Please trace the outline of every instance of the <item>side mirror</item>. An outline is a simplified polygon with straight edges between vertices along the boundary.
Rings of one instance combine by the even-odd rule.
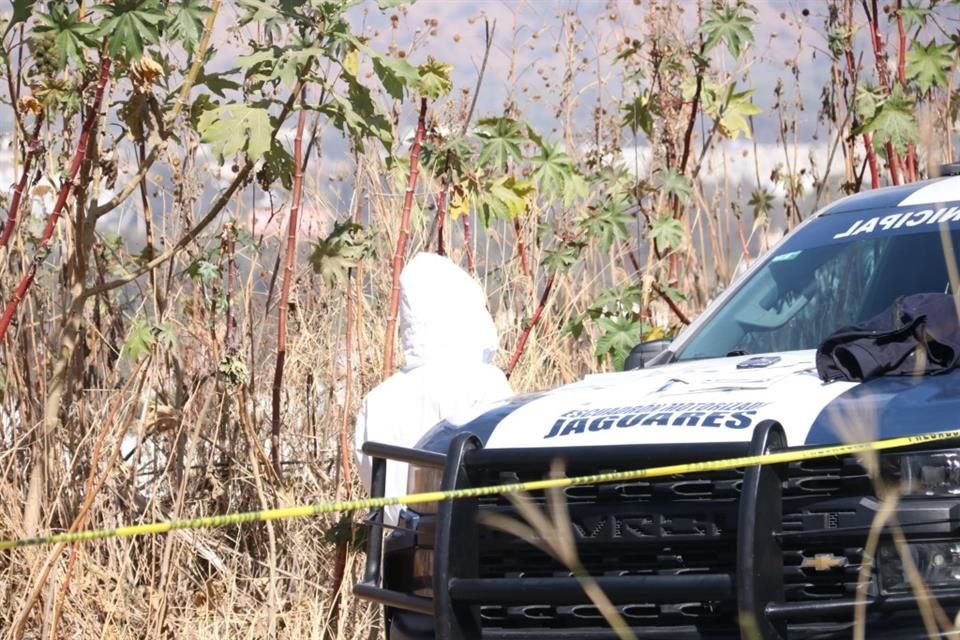
[[[644,368],[645,365],[651,362],[654,358],[667,350],[672,342],[670,339],[658,339],[637,344],[630,352],[625,361],[624,370],[631,370]]]

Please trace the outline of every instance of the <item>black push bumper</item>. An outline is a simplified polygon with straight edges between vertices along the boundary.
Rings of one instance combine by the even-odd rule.
[[[725,638],[850,638],[857,595],[864,599],[869,638],[929,638],[919,617],[918,600],[911,592],[885,590],[874,571],[865,582],[859,576],[866,536],[879,508],[872,480],[852,456],[626,483],[570,487],[564,493],[579,561],[610,599],[636,638],[716,639]],[[411,517],[385,536],[380,511],[370,513],[371,532],[365,577],[355,588],[357,595],[385,605],[390,640],[458,639],[617,638],[570,570],[535,543],[521,540],[477,520],[482,512],[517,517],[509,500],[496,496],[441,503],[436,517]],[[454,440],[446,456],[370,443],[364,449],[374,457],[374,495],[383,495],[386,458],[444,470],[444,490],[545,478],[555,459],[563,458],[568,476],[767,453],[785,447],[783,431],[775,421],[759,424],[750,443],[539,449],[486,450],[469,433]],[[896,514],[911,540],[960,542],[960,505],[956,499],[902,500]],[[412,593],[412,554],[433,552],[433,598]],[[932,595],[943,608],[960,604],[959,589],[936,589]],[[530,497],[544,510],[547,498],[536,493]]]

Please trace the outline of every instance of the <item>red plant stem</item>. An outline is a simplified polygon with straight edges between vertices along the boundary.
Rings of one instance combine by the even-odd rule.
[[[14,229],[17,221],[21,201],[28,182],[32,162],[39,146],[39,138],[43,121],[43,112],[36,116],[35,126],[27,147],[27,152],[21,174],[12,198],[7,220],[3,223],[0,235],[0,247],[6,247]]]
[[[523,273],[525,277],[531,277],[531,273],[522,233],[522,228],[518,217],[513,220],[516,237],[516,242],[517,252],[520,259]]]
[[[910,142],[908,145],[908,152],[906,162],[907,163],[906,170],[908,181],[915,182],[918,178],[917,173],[916,150],[914,143]]]
[[[472,245],[470,224],[468,211],[463,216],[463,220],[464,242],[468,268],[468,272],[472,274],[475,272],[474,258]]]
[[[510,377],[523,353],[530,335],[533,329],[538,323],[544,311],[556,278],[556,272],[549,276],[539,300],[538,306],[526,327],[524,329],[513,353],[505,372],[506,377]]]
[[[7,304],[0,319],[0,342],[2,342],[20,303],[26,294],[34,279],[39,266],[44,260],[48,250],[48,246],[72,190],[77,175],[86,155],[91,132],[98,117],[111,65],[111,59],[105,55],[101,59],[98,83],[92,103],[82,125],[81,132],[72,160],[67,179],[61,187],[56,201],[37,244],[37,253],[22,277],[12,297]]]
[[[874,52],[876,69],[879,82],[886,95],[890,95],[891,89],[885,65],[886,57],[880,32],[878,13],[879,13],[877,0],[871,0],[872,12],[867,5],[866,0],[864,0],[863,5],[868,18],[868,22],[870,29],[871,41]],[[892,185],[900,185],[900,166],[901,162],[899,156],[891,143],[886,143],[885,151],[891,176]],[[901,52],[905,51],[902,46]]]
[[[691,106],[683,140],[683,149],[679,169],[680,174],[685,173],[690,154],[692,143],[692,136],[699,110],[705,69],[703,64],[698,64],[696,79],[695,91],[691,101]],[[698,55],[702,58],[705,51],[705,46],[701,38],[700,50]]]
[[[887,158],[891,176],[892,185],[900,185],[900,159],[891,142],[887,142],[884,147]]]
[[[283,372],[285,362],[289,303],[289,296],[296,257],[298,221],[302,195],[303,175],[302,143],[306,117],[306,110],[304,106],[305,87],[299,94],[300,110],[294,142],[294,175],[291,206],[288,224],[288,233],[284,269],[278,311],[277,356],[272,391],[271,459],[277,479],[283,478],[280,457],[280,442],[281,420],[280,410]]]
[[[878,10],[877,0],[871,0],[873,9],[871,13],[866,1],[867,0],[863,0],[863,6],[868,18],[868,24],[870,29],[871,41],[875,57],[875,62],[878,79],[880,84],[888,95],[890,92],[890,87],[884,63],[885,58],[882,40],[879,27]]]
[[[896,10],[898,39],[898,62],[897,66],[898,80],[901,85],[906,85],[906,74],[905,70],[906,62],[907,40],[905,26],[902,11],[902,0],[897,0]],[[914,143],[909,143],[906,161],[905,176],[906,181],[913,182],[917,180],[916,163],[916,151]]]
[[[879,174],[879,166],[877,160],[875,151],[872,144],[872,137],[867,131],[862,134],[863,141],[871,178],[871,189],[877,189],[880,187]],[[854,93],[856,92],[857,82],[857,76],[856,65],[852,50],[847,48],[845,54],[845,58]]]
[[[444,227],[447,210],[447,187],[446,182],[444,179],[441,183],[441,187],[437,195],[437,221],[436,225],[437,229],[437,253],[442,256],[446,255],[444,239]]]
[[[419,171],[419,159],[426,128],[427,98],[421,97],[420,107],[415,137],[410,152],[410,172],[404,199],[398,238],[392,262],[392,282],[390,303],[385,336],[383,375],[384,379],[393,372],[395,333],[400,301],[400,277],[409,236],[410,218]]]

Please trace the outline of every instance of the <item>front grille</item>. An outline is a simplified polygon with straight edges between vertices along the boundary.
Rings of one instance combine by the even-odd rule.
[[[728,575],[735,572],[737,512],[743,478],[742,469],[694,476],[679,476],[647,481],[571,487],[563,490],[580,563],[594,577],[654,575]],[[851,458],[830,458],[789,464],[783,490],[782,531],[795,532],[853,526],[857,520],[856,501],[873,491],[868,474]],[[787,601],[807,601],[854,596],[858,579],[862,547],[806,542],[800,537],[787,540],[783,547]],[[479,578],[573,578],[572,570],[535,545],[497,529],[481,526],[479,534]],[[479,609],[484,625],[501,628],[525,627],[556,628],[607,627],[607,622],[593,604],[544,605],[533,603],[522,606],[487,605]],[[733,600],[672,603],[633,602],[616,604],[626,621],[656,621],[657,625],[734,624],[736,616]],[[474,471],[470,480],[477,485],[530,481],[547,477],[546,469],[487,469]],[[518,517],[513,507],[502,495],[480,498],[480,511]],[[528,497],[542,510],[548,501],[541,491]],[[815,567],[818,556],[836,562],[837,568]],[[569,476],[581,471],[572,466]],[[627,466],[602,470],[619,471]]]

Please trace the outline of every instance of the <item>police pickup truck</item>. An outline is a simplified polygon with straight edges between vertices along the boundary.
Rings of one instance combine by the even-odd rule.
[[[863,457],[843,456],[735,470],[567,488],[564,496],[579,560],[629,627],[615,632],[570,569],[538,545],[488,525],[484,513],[518,514],[502,495],[405,508],[396,527],[383,524],[381,512],[372,512],[366,572],[356,595],[384,605],[389,640],[459,639],[616,638],[619,633],[638,638],[850,638],[857,627],[870,638],[942,637],[960,605],[960,441],[942,442],[879,454],[872,466]],[[815,349],[832,331],[884,313],[898,297],[923,292],[954,293],[960,244],[960,176],[848,196],[816,213],[741,277],[671,344],[641,346],[648,360],[635,370],[593,376],[552,391],[514,397],[463,424],[440,423],[413,450],[368,443],[364,450],[374,457],[373,493],[382,495],[387,460],[410,462],[409,492],[499,484],[544,478],[559,458],[569,476],[717,459],[794,448],[950,430],[960,427],[960,372],[824,382],[815,369]],[[879,486],[899,488],[894,516],[878,520],[884,504]],[[861,573],[871,526],[877,542],[870,569]]]

